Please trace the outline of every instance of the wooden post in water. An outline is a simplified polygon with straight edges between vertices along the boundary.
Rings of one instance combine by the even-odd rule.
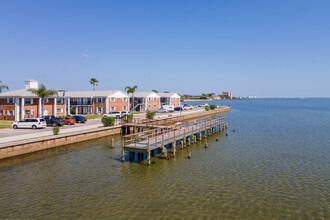
[[[187,140],[187,145],[190,146],[191,142],[191,140],[189,136]]]
[[[123,147],[122,150],[122,162],[125,162],[125,151]]]
[[[173,142],[172,145],[173,151],[173,155],[175,158],[176,148],[176,142]]]
[[[181,147],[182,150],[184,148],[184,144],[182,140],[180,141]]]
[[[151,163],[150,150],[148,150],[147,153],[147,161],[148,167]]]

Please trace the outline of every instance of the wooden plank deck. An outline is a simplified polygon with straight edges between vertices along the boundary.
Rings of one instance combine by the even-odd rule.
[[[174,130],[167,129],[166,131],[159,129],[154,130],[147,132],[142,132],[132,135],[125,136],[124,138],[128,138],[128,140],[124,140],[124,144],[123,149],[128,151],[143,152],[147,152],[164,146],[175,142],[181,140],[185,140],[186,137],[191,137],[194,135],[199,134],[203,131],[209,130],[220,126],[224,126],[227,122],[226,118],[223,116],[219,117],[215,117],[214,119],[205,119],[199,120],[196,125],[196,121],[191,121],[187,123],[187,127],[184,127],[180,129]]]

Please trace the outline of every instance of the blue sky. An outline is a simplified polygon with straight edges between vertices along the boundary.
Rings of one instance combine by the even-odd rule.
[[[145,1],[141,0],[93,1],[69,1],[65,0],[47,1],[32,1],[0,0],[0,80],[12,90],[23,88],[25,79],[35,79],[52,89],[79,90],[88,90],[92,88],[88,82],[91,77],[97,78],[100,82],[98,90],[124,90],[125,86],[137,85],[140,92],[155,89],[162,91],[174,91],[184,94],[194,94],[214,92],[218,94],[225,90],[231,91],[237,96],[255,95],[259,97],[330,97],[330,0],[297,1],[293,0],[256,1],[238,0],[181,0]]]

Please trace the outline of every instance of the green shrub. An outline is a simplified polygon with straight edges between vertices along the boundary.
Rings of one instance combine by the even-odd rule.
[[[103,125],[106,127],[110,126],[114,126],[115,120],[115,118],[111,117],[103,117],[102,120]]]
[[[210,109],[210,107],[209,106],[205,106],[205,111],[209,111]]]
[[[59,126],[56,126],[52,128],[52,130],[54,135],[58,135],[60,131],[60,130]]]
[[[76,113],[76,108],[75,107],[71,107],[70,110],[70,114],[75,115]]]
[[[153,119],[156,114],[156,112],[152,111],[146,113],[146,118],[149,119]]]
[[[217,108],[215,105],[211,105],[210,108],[210,110],[213,110]]]

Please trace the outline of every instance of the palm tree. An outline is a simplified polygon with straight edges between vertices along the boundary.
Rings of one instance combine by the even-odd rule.
[[[136,84],[134,87],[126,86],[125,89],[129,95],[130,92],[132,95],[132,109],[134,109],[134,95],[135,91],[137,88]]]
[[[0,92],[1,93],[3,89],[7,89],[8,91],[9,87],[7,85],[0,85]],[[3,82],[1,81],[0,81],[0,84]]]
[[[97,78],[91,78],[89,82],[91,82],[89,83],[93,85],[93,91],[95,91],[95,86],[98,86],[99,81],[97,80],[95,79]]]
[[[42,111],[41,116],[43,116],[44,112],[44,102],[45,98],[48,98],[46,97],[57,95],[58,97],[58,92],[55,90],[47,90],[44,84],[41,84],[40,88],[36,89],[29,89],[27,90],[31,92],[31,93],[36,95],[40,98],[41,98],[42,107]]]
[[[152,92],[157,93],[159,93],[158,90],[154,89],[153,88]]]

